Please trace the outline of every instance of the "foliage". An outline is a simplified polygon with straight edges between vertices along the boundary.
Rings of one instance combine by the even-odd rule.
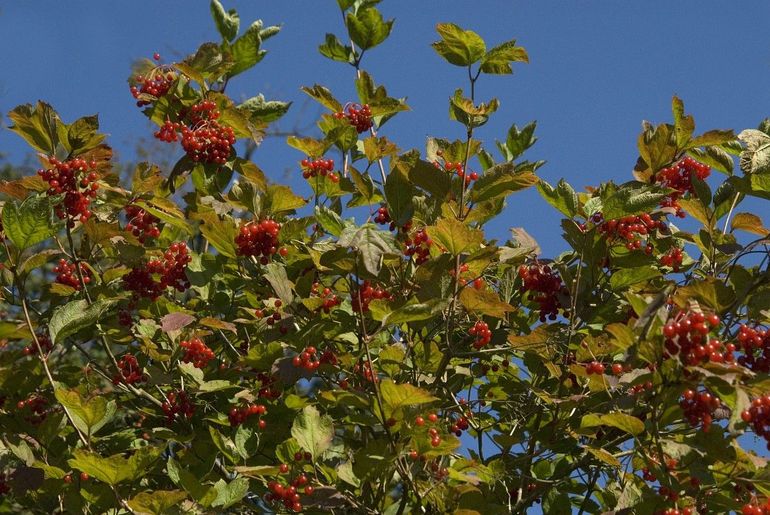
[[[714,130],[695,136],[695,123],[678,98],[673,98],[673,123],[644,126],[632,181],[576,191],[564,180],[553,186],[536,177],[541,164],[521,159],[535,141],[535,123],[511,128],[495,150],[473,135],[497,111],[499,100],[474,98],[480,74],[507,74],[530,57],[513,39],[489,48],[481,35],[450,23],[438,23],[435,50],[445,61],[468,70],[469,84],[449,98],[450,115],[465,136],[455,141],[433,136],[424,152],[399,148],[383,134],[387,121],[409,108],[362,68],[364,53],[385,43],[395,24],[383,18],[374,1],[338,0],[347,35],[327,34],[318,51],[333,61],[349,64],[359,98],[338,100],[323,84],[302,89],[329,111],[317,122],[323,138],[290,137],[286,143],[300,152],[296,168],[313,190],[308,199],[279,184],[235,150],[239,141],[260,142],[267,127],[290,109],[290,104],[257,96],[237,104],[225,94],[226,85],[265,56],[264,43],[280,31],[256,21],[241,31],[240,17],[213,0],[210,8],[221,42],[205,44],[183,61],[160,65],[160,56],[137,62],[128,81],[137,106],[158,128],[155,137],[185,152],[169,171],[141,162],[126,184],[93,115],[66,124],[44,101],[12,110],[12,129],[40,154],[41,172],[2,182],[2,299],[0,498],[2,510],[49,513],[255,513],[292,511],[362,513],[524,513],[539,502],[546,513],[762,513],[770,487],[765,459],[744,449],[748,432],[769,440],[770,370],[768,231],[758,215],[738,209],[747,198],[770,199],[770,122],[741,132]],[[534,186],[564,218],[561,229],[569,250],[552,260],[538,257],[539,245],[520,227],[502,244],[485,236],[484,227],[502,211],[509,195]]]

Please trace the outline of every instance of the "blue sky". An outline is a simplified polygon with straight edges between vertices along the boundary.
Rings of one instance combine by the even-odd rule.
[[[770,91],[770,35],[763,21],[770,17],[769,2],[569,2],[386,0],[380,6],[386,17],[396,19],[392,37],[365,57],[364,67],[395,96],[405,96],[413,110],[389,122],[381,132],[405,148],[423,148],[427,135],[461,139],[463,128],[447,119],[447,100],[456,87],[467,87],[463,69],[446,64],[428,45],[437,38],[434,25],[447,20],[479,32],[490,46],[514,37],[527,48],[532,64],[515,66],[515,76],[483,76],[476,91],[480,101],[496,95],[502,108],[478,134],[492,150],[494,138],[503,139],[510,124],[537,120],[539,141],[527,157],[548,160],[540,176],[553,183],[563,176],[578,189],[606,180],[626,181],[637,156],[635,144],[642,120],[670,121],[670,98],[676,93],[696,119],[697,129],[754,127],[766,115]],[[97,111],[110,142],[124,159],[132,156],[137,136],[151,137],[151,127],[134,106],[125,81],[132,59],[150,56],[156,49],[169,61],[196,50],[199,42],[217,39],[205,0],[108,2],[31,0],[0,3],[0,29],[6,42],[0,78],[0,110],[5,114],[17,104],[44,99],[57,108],[66,121]],[[335,1],[273,2],[229,1],[224,5],[239,9],[243,26],[255,18],[284,26],[280,34],[267,42],[268,56],[253,70],[235,80],[227,89],[238,100],[263,92],[269,98],[296,101],[280,127],[307,126],[320,112],[298,89],[319,81],[331,88],[340,99],[354,99],[352,68],[323,58],[315,50],[326,32],[343,33],[341,19]],[[559,217],[533,190],[513,196],[505,213],[490,227],[490,236],[506,239],[510,226],[524,226],[540,243],[547,256],[565,250],[559,235]],[[281,139],[271,139],[253,157],[270,177],[300,185],[296,165],[301,156]],[[12,132],[0,130],[0,152],[21,163],[27,148]]]

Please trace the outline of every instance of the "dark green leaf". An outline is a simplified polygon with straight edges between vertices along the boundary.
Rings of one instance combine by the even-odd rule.
[[[351,47],[343,45],[334,34],[327,33],[325,37],[325,43],[319,46],[319,52],[324,56],[335,61],[350,63],[353,56],[353,51]]]
[[[47,239],[57,233],[57,225],[54,221],[52,211],[52,198],[45,196],[33,196],[28,198],[20,204],[16,202],[5,202],[2,211],[2,223],[5,234],[20,252]]]
[[[363,50],[375,47],[384,41],[389,35],[392,29],[393,20],[384,21],[380,12],[375,7],[366,7],[354,13],[350,11],[346,16],[346,23],[351,40]]]
[[[90,305],[86,300],[77,300],[68,303],[55,309],[48,325],[49,335],[52,343],[56,343],[73,334],[88,327],[93,328],[99,321],[104,313],[108,311],[118,302],[118,298],[110,299],[106,299],[102,298]]]

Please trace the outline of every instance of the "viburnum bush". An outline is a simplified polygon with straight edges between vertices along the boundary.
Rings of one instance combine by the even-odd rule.
[[[741,133],[718,129],[695,135],[693,119],[674,96],[672,123],[643,126],[636,163],[625,184],[606,182],[579,192],[562,180],[554,188],[535,174],[544,162],[521,159],[535,141],[535,123],[512,128],[494,146],[477,139],[476,132],[497,111],[499,100],[476,99],[477,84],[487,74],[508,74],[529,56],[513,39],[489,47],[479,34],[450,23],[438,23],[437,55],[468,73],[468,81],[448,101],[459,139],[429,138],[426,149],[402,149],[388,138],[388,120],[409,108],[366,73],[363,57],[386,40],[393,27],[370,0],[339,0],[346,35],[327,34],[320,53],[349,67],[357,98],[339,98],[319,83],[302,88],[324,108],[316,137],[290,136],[286,143],[297,151],[294,171],[307,185],[307,197],[275,182],[241,151],[259,144],[268,126],[287,112],[290,104],[257,96],[239,103],[226,96],[225,86],[264,57],[263,43],[280,31],[257,20],[241,32],[239,16],[213,0],[210,7],[221,42],[207,43],[181,62],[167,63],[157,54],[134,65],[125,98],[158,127],[153,135],[183,156],[170,171],[142,162],[124,182],[94,115],[66,123],[43,101],[11,110],[11,128],[39,154],[40,172],[2,183],[0,369],[0,511],[31,513],[500,513],[617,513],[640,514],[770,513],[770,474],[764,450],[770,440],[770,240],[759,216],[739,209],[742,202],[770,199],[770,120]],[[552,259],[540,255],[537,243],[520,227],[504,243],[485,235],[485,227],[503,211],[508,196],[530,186],[561,214],[566,251]]]

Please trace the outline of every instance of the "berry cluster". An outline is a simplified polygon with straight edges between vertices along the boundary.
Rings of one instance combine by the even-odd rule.
[[[739,364],[759,373],[766,373],[770,372],[770,332],[760,327],[752,327],[742,324],[740,327],[737,339],[743,353],[737,360]]]
[[[339,181],[339,176],[333,172],[334,168],[334,161],[330,159],[325,160],[321,158],[313,160],[307,159],[303,159],[300,163],[302,170],[302,174],[303,178],[308,179],[314,177],[320,176],[329,178],[329,180],[335,183]]]
[[[180,341],[180,347],[186,351],[182,359],[183,362],[187,363],[191,363],[197,368],[205,368],[209,361],[215,357],[214,353],[200,338],[192,338],[190,341]]]
[[[137,101],[137,106],[142,107],[150,104],[154,101],[147,98],[148,97],[160,98],[165,95],[170,89],[177,77],[176,72],[170,67],[165,67],[161,66],[154,69],[146,76],[136,76],[134,79],[137,84],[130,87],[130,91],[132,95]],[[156,52],[153,57],[157,61],[160,59],[160,55]]]
[[[663,328],[665,351],[664,356],[667,357],[679,355],[683,365],[695,365],[707,362],[724,363],[730,363],[734,361],[735,346],[731,343],[726,345],[716,338],[707,338],[710,332],[716,330],[720,323],[719,317],[715,314],[705,315],[699,312],[679,313],[674,320],[666,324]]]
[[[292,362],[293,366],[303,368],[308,371],[315,371],[321,364],[321,362],[316,355],[317,349],[313,346],[308,346],[301,352],[293,357]]]
[[[79,266],[80,270],[80,274],[77,273],[77,268],[75,264],[63,258],[62,257],[52,271],[57,274],[55,282],[61,284],[68,286],[78,291],[82,288],[80,280],[80,275],[82,275],[83,283],[88,284],[91,282],[91,271],[85,263],[80,262]]]
[[[368,104],[361,105],[353,103],[347,105],[345,110],[335,113],[335,117],[339,119],[347,118],[350,124],[355,127],[358,133],[362,133],[370,129],[373,125],[370,108]]]
[[[258,397],[273,400],[278,398],[281,396],[281,392],[278,388],[277,382],[277,378],[265,372],[257,372],[256,379],[260,382],[260,387],[258,391]]]
[[[713,420],[714,411],[721,406],[721,402],[719,398],[707,391],[702,391],[698,392],[690,389],[684,391],[680,404],[685,417],[691,426],[695,427],[700,424],[706,433],[709,429]]]
[[[366,279],[358,288],[357,290],[352,292],[351,297],[352,308],[356,312],[364,313],[369,311],[369,305],[372,300],[382,299],[393,302],[394,298],[393,294],[384,289],[381,286],[373,287]]]
[[[329,313],[333,308],[341,304],[341,299],[335,294],[328,287],[324,287],[319,294],[320,284],[315,281],[311,287],[311,294],[321,296],[323,303],[321,308],[325,313]]]
[[[473,347],[478,350],[484,347],[490,342],[492,333],[486,322],[480,320],[475,322],[475,323],[468,331],[470,335],[476,337],[473,343]]]
[[[125,207],[125,211],[127,216],[127,223],[124,230],[131,233],[143,244],[147,237],[158,238],[160,234],[160,230],[156,225],[161,221],[156,217],[137,205],[130,204]]]
[[[265,309],[255,309],[255,317],[265,319],[265,323],[270,326],[274,325],[274,324],[282,319],[282,314],[278,311],[271,313],[265,313]],[[279,298],[274,304],[276,308],[280,308],[282,302]]]
[[[353,373],[356,374],[361,375],[366,381],[375,383],[379,382],[379,378],[377,374],[372,369],[372,365],[370,361],[366,360],[355,364],[353,369]]]
[[[259,428],[264,430],[267,425],[266,421],[261,418],[261,416],[267,413],[267,408],[261,404],[247,404],[231,408],[228,414],[228,419],[232,427],[238,426],[244,423],[250,416],[259,416],[260,418],[258,424]]]
[[[411,238],[407,238],[404,242],[404,255],[408,257],[414,257],[416,266],[422,264],[428,260],[430,256],[430,247],[432,246],[433,242],[424,228],[414,232]]]
[[[84,223],[93,215],[89,208],[92,199],[96,197],[99,186],[98,182],[99,177],[95,170],[97,165],[95,161],[88,162],[80,158],[76,158],[63,162],[51,157],[49,161],[51,168],[38,170],[38,175],[50,185],[47,191],[48,196],[64,195],[62,202],[56,205],[54,209],[57,217],[61,219],[67,219],[69,227],[73,227],[76,220]]]
[[[112,380],[113,384],[134,384],[144,382],[146,379],[138,362],[136,357],[132,354],[128,353],[122,356],[118,361],[118,372],[114,375]]]
[[[770,499],[767,499],[764,504],[747,504],[742,507],[741,511],[741,515],[766,515],[770,514]]]
[[[453,163],[448,161],[443,163],[443,170],[451,174],[456,173],[460,178],[464,180],[466,186],[470,184],[470,182],[478,179],[478,173],[474,172],[471,172],[466,175],[465,170],[462,163],[458,162]],[[434,161],[434,167],[441,169],[442,165],[438,161]]]
[[[694,176],[701,180],[705,180],[710,174],[710,167],[688,156],[686,156],[669,167],[661,169],[655,176],[654,181],[662,186],[676,190],[665,198],[661,204],[662,207],[670,207],[675,209],[677,217],[683,218],[685,214],[681,208],[678,201],[687,193],[693,194],[695,193],[691,178]]]
[[[596,361],[592,361],[585,366],[586,372],[589,375],[595,374],[598,375],[603,375],[605,371],[605,365],[601,363]]]
[[[154,135],[158,139],[168,143],[178,141],[181,136],[181,144],[187,155],[192,161],[210,164],[225,164],[232,153],[232,148],[236,140],[234,131],[231,127],[224,125],[216,120],[221,116],[215,101],[205,100],[192,106],[189,110],[180,112],[179,117],[181,121],[173,121],[168,118]]]
[[[382,225],[389,225],[389,230],[394,231],[398,228],[401,232],[405,234],[411,230],[412,222],[408,221],[402,226],[399,229],[396,224],[391,218],[388,208],[386,206],[382,206],[378,208],[377,213],[374,218],[375,223]]]
[[[544,264],[536,263],[529,265],[521,265],[518,271],[518,275],[522,280],[521,293],[529,292],[528,299],[540,304],[539,320],[545,323],[546,319],[553,320],[557,318],[561,304],[558,297],[560,295],[569,295],[567,288],[562,282],[560,275],[549,266]]]
[[[143,265],[132,269],[123,279],[124,285],[127,290],[133,292],[136,297],[144,297],[156,300],[169,286],[180,292],[184,292],[191,285],[185,274],[188,263],[192,260],[185,243],[178,242],[170,245],[169,249],[164,252],[163,259],[154,259]],[[161,280],[155,280],[156,275]]]
[[[671,267],[674,272],[679,272],[682,262],[683,258],[683,253],[681,249],[677,247],[673,247],[666,253],[659,258],[661,266]]]
[[[301,474],[286,484],[276,481],[270,481],[268,484],[269,493],[265,495],[265,501],[269,503],[275,502],[283,504],[286,508],[296,512],[301,512],[303,508],[301,501],[300,489],[306,495],[311,496],[315,490],[313,486],[308,484],[308,479],[305,474]],[[282,475],[288,473],[289,469],[288,464],[280,464],[279,469]]]
[[[283,256],[287,255],[287,250],[279,247],[278,237],[281,229],[281,224],[271,219],[264,219],[259,221],[252,221],[241,225],[239,232],[235,239],[238,255],[260,257],[261,264],[267,264],[271,256],[278,252]]]
[[[665,228],[665,223],[659,220],[654,220],[649,213],[644,213],[640,215],[630,215],[617,219],[603,220],[602,213],[597,213],[592,216],[591,220],[597,225],[597,232],[604,235],[609,242],[620,241],[625,242],[627,250],[638,250],[642,248],[643,240],[655,230],[661,230]],[[645,247],[645,253],[650,254],[653,248],[651,244],[647,243]]]
[[[37,340],[39,345],[44,354],[46,354],[51,351],[53,345],[48,335],[46,334],[37,334]],[[31,344],[23,348],[22,353],[27,356],[32,355],[37,353],[37,349],[33,341]]]
[[[46,398],[36,394],[33,394],[26,399],[19,401],[16,406],[18,410],[27,410],[24,416],[25,420],[34,425],[37,425],[43,422],[50,412],[49,402]]]
[[[741,416],[742,420],[751,426],[756,435],[760,436],[766,440],[768,449],[770,450],[770,393],[761,397],[758,397],[752,400],[751,405],[747,410],[742,411]]]
[[[460,437],[462,436],[462,432],[467,430],[470,426],[469,419],[472,415],[470,411],[456,418],[450,418],[449,432],[455,434],[455,436]]]
[[[177,415],[189,420],[193,415],[195,411],[195,407],[184,390],[179,390],[166,393],[166,401],[163,402],[162,409],[167,418],[167,423],[170,424],[174,421]]]

